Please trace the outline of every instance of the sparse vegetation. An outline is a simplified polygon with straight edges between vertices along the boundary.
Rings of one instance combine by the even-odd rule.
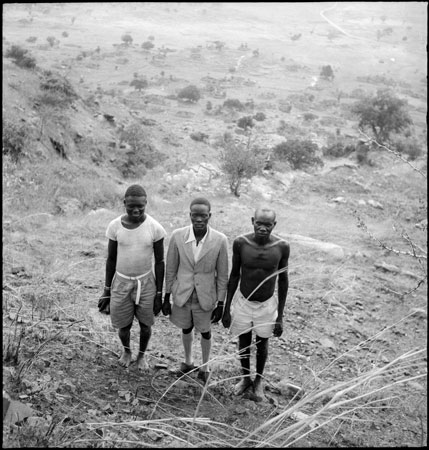
[[[245,116],[238,119],[237,124],[238,127],[244,130],[246,130],[254,127],[254,125],[253,118],[250,116]]]
[[[9,155],[13,162],[18,162],[25,154],[25,148],[27,143],[29,139],[29,134],[28,129],[26,125],[22,123],[18,124],[8,119],[3,117],[2,120],[2,155]]]
[[[329,65],[325,65],[327,66],[322,66],[321,73],[320,71],[320,76],[321,78],[326,80],[331,81],[334,79],[334,73],[332,67]]]

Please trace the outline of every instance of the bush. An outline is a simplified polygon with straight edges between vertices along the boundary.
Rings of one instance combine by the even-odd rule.
[[[78,97],[73,87],[69,81],[60,74],[55,72],[49,71],[44,71],[44,79],[40,85],[41,89],[45,92],[40,96],[40,100],[44,103],[53,105],[57,104],[66,103],[70,103]]]
[[[237,124],[238,127],[245,130],[248,128],[253,128],[254,124],[253,120],[251,116],[245,116],[238,119]]]
[[[244,106],[240,100],[236,99],[228,99],[224,101],[223,106],[226,108],[231,109],[235,109],[239,111],[242,111],[244,108]]]
[[[10,155],[11,159],[16,163],[24,154],[24,150],[26,143],[28,139],[28,131],[27,127],[23,124],[17,124],[10,121],[6,119],[2,119],[2,153],[5,155]]]
[[[415,138],[409,138],[401,137],[395,139],[392,144],[392,149],[401,154],[408,155],[408,160],[414,161],[420,156],[422,155],[422,149],[418,142]]]
[[[328,146],[322,148],[322,154],[325,156],[337,158],[346,156],[350,155],[354,150],[355,152],[355,147],[352,145],[345,145],[340,142],[335,143],[335,144]]]
[[[257,121],[264,121],[266,119],[266,115],[262,112],[259,112],[257,113],[252,117]]]
[[[30,43],[35,43],[37,41],[37,37],[33,36],[31,36],[25,40]]]
[[[198,142],[202,142],[206,141],[209,137],[210,136],[206,134],[201,132],[195,132],[190,134],[191,139]]]
[[[128,33],[121,36],[121,40],[123,41],[126,46],[131,45],[133,41],[133,38]]]
[[[149,41],[144,41],[146,42],[142,43],[141,47],[145,50],[149,50],[153,48],[154,48],[155,44],[154,46],[153,42]]]
[[[62,31],[62,36],[64,37],[68,37],[69,36],[68,32],[64,31],[63,33]]]
[[[28,50],[21,47],[17,45],[12,45],[10,49],[7,50],[5,55],[7,58],[11,58],[16,65],[22,68],[27,68],[31,69],[36,66],[36,62],[34,57],[30,56]]]
[[[303,117],[305,121],[310,121],[314,120],[318,118],[318,116],[312,113],[305,113],[304,112]]]
[[[286,141],[275,146],[273,150],[273,155],[276,160],[288,162],[294,170],[299,169],[305,169],[319,166],[323,168],[323,162],[320,158],[316,156],[316,152],[318,149],[317,145],[309,140],[295,140]]]
[[[201,94],[198,88],[194,85],[190,85],[180,90],[178,94],[178,98],[181,99],[189,101],[194,103],[199,101],[198,100],[201,98]]]
[[[130,86],[134,86],[134,88],[140,92],[142,91],[140,90],[147,88],[148,84],[147,80],[143,79],[136,78],[130,82]]]
[[[46,39],[51,47],[53,47],[57,41],[55,37],[53,36],[48,36]]]
[[[323,66],[320,73],[320,77],[323,79],[330,80],[331,82],[334,78],[334,74],[331,66],[329,65],[325,65],[327,66]]]

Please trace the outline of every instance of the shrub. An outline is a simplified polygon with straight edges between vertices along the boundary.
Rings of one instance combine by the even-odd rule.
[[[323,80],[324,79],[332,81],[334,78],[334,74],[331,66],[329,65],[325,65],[327,66],[322,66],[321,73],[320,71],[320,76]]]
[[[157,164],[163,160],[163,155],[154,148],[144,130],[139,123],[136,122],[131,124],[123,130],[120,136],[120,142],[126,142],[129,146],[131,151],[127,151],[125,155],[125,160],[121,162],[120,170],[125,177],[140,175],[148,169],[152,168]]]
[[[16,65],[23,68],[33,68],[37,65],[34,57],[30,56],[28,50],[21,47],[17,45],[12,45],[10,49],[7,50],[5,55],[7,58],[11,58]]]
[[[6,155],[10,155],[11,159],[16,163],[24,154],[24,150],[26,143],[28,139],[28,131],[27,127],[23,124],[16,124],[9,120],[2,118],[2,153]]]
[[[37,37],[33,36],[31,36],[25,40],[28,42],[33,43],[35,43],[37,41]]]
[[[288,162],[294,170],[299,169],[305,169],[319,166],[323,168],[323,161],[315,154],[318,149],[317,145],[309,140],[300,140],[294,139],[276,145],[273,150],[273,155],[275,159]]]
[[[43,103],[53,105],[66,103],[70,103],[78,97],[71,83],[59,73],[53,72],[48,70],[44,72],[44,78],[40,85],[41,89],[45,92],[39,98]]]
[[[251,116],[245,116],[238,119],[237,124],[238,127],[245,130],[248,128],[251,128],[255,125]]]
[[[266,115],[262,112],[259,112],[257,113],[252,117],[257,121],[264,121],[266,119]]]
[[[194,103],[199,101],[198,100],[201,98],[201,94],[198,88],[194,85],[190,85],[180,90],[178,94],[178,98],[181,99],[189,101]]]
[[[146,42],[142,43],[141,47],[145,50],[149,50],[153,48],[154,48],[155,44],[154,46],[153,42],[149,41],[144,41]]]
[[[314,120],[318,118],[318,116],[312,113],[305,113],[304,112],[303,117],[305,121],[310,121]]]
[[[48,36],[46,39],[51,47],[53,47],[57,41],[55,37],[53,36]]]
[[[394,140],[392,144],[392,148],[397,152],[408,156],[408,160],[415,161],[422,153],[422,149],[418,142],[415,138],[411,138],[399,137]]]
[[[337,158],[346,156],[350,155],[354,150],[355,152],[355,147],[352,145],[345,145],[340,142],[335,143],[335,144],[328,146],[322,148],[322,154],[325,156]]]
[[[207,112],[208,111],[212,110],[213,107],[211,101],[207,101],[206,108]]]
[[[209,137],[210,136],[206,134],[201,132],[195,132],[190,134],[191,139],[198,142],[202,142],[206,141]]]
[[[244,106],[240,100],[236,99],[228,99],[224,101],[223,106],[226,108],[231,109],[235,109],[239,111],[242,111],[244,108]]]
[[[63,33],[62,31],[62,36],[64,37],[68,37],[69,36],[68,32],[64,31]]]
[[[131,45],[133,41],[133,39],[130,35],[130,34],[127,33],[121,36],[121,40],[123,41],[126,46]]]
[[[142,79],[136,78],[130,82],[130,86],[134,86],[134,88],[140,92],[142,91],[140,90],[147,88],[148,84],[147,80],[146,79]]]

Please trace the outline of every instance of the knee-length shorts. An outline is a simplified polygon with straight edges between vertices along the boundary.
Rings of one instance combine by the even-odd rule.
[[[256,335],[262,338],[268,338],[272,335],[278,312],[278,301],[274,296],[264,302],[256,302],[246,300],[240,291],[232,302],[231,309],[231,333],[235,336],[246,333],[252,330],[255,331]]]
[[[182,329],[188,329],[193,326],[198,333],[205,333],[211,330],[211,317],[212,311],[205,311],[201,308],[196,291],[194,290],[190,298],[183,306],[179,307],[173,303],[170,316],[170,320],[173,324]]]
[[[135,280],[129,280],[122,277],[116,272],[112,282],[110,306],[110,313],[112,326],[116,328],[122,328],[126,327],[132,323],[135,316],[141,323],[147,326],[152,326],[154,322],[153,306],[156,289],[155,278],[152,272],[142,280],[141,285],[140,301],[136,305],[137,283]]]

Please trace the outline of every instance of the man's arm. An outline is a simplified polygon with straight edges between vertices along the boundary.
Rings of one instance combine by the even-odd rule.
[[[232,258],[232,266],[228,282],[226,300],[222,320],[223,325],[225,328],[229,328],[231,321],[230,308],[234,295],[239,284],[240,279],[241,267],[241,263],[240,246],[237,238],[233,243],[232,249],[233,253]]]
[[[162,293],[165,272],[164,253],[164,240],[163,238],[153,243],[155,264],[154,267],[155,271],[156,287],[156,291]]]
[[[285,267],[286,270],[278,275],[278,312],[275,326],[273,332],[274,336],[280,337],[283,331],[283,317],[286,301],[289,284],[288,275],[288,262],[290,251],[289,244],[285,243],[284,247],[282,249],[282,257],[279,263],[278,270],[284,269]]]
[[[179,255],[177,246],[175,240],[175,233],[173,232],[169,242],[167,253],[165,275],[165,293],[163,302],[162,306],[162,310],[163,314],[167,316],[171,314],[171,309],[170,298],[172,286],[174,280],[178,269],[179,259]]]
[[[154,302],[153,311],[155,316],[157,316],[161,310],[162,306],[162,290],[164,279],[165,270],[164,255],[164,240],[163,238],[153,243],[153,246],[155,263],[154,266],[155,273],[156,291]]]
[[[105,284],[102,296],[101,297],[98,302],[98,307],[101,312],[108,314],[110,313],[110,308],[111,286],[114,275],[116,270],[117,254],[117,241],[109,239],[108,244],[108,253],[106,262],[105,273]]]
[[[110,289],[114,275],[116,270],[117,256],[117,249],[118,245],[117,241],[109,239],[108,244],[108,253],[106,262],[105,277],[105,287],[108,287]]]
[[[216,264],[217,306],[213,311],[211,317],[211,322],[216,324],[220,320],[223,314],[224,301],[226,295],[228,279],[228,259],[227,240],[226,236],[222,238],[221,245],[219,253]]]

